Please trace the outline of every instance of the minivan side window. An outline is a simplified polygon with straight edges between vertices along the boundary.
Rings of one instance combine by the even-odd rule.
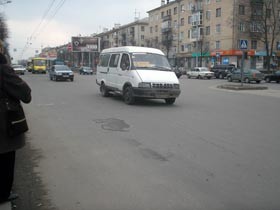
[[[109,67],[117,67],[118,65],[119,60],[120,56],[120,54],[112,54],[110,60]]]
[[[129,55],[127,54],[123,54],[121,59],[121,63],[120,66],[122,70],[129,70],[130,68],[130,64]]]
[[[100,56],[100,61],[99,65],[103,67],[107,67],[109,62],[110,54],[104,54]]]

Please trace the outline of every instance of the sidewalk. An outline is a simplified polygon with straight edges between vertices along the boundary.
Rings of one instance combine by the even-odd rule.
[[[10,202],[5,202],[7,203],[0,204],[0,210],[11,210],[12,209],[11,204]]]

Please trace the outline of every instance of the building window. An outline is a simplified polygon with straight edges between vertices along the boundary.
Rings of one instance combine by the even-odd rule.
[[[217,24],[216,27],[216,33],[220,33],[221,31],[221,24]]]
[[[186,5],[182,4],[180,10],[181,8],[181,12],[185,12],[185,6]]]
[[[220,49],[221,48],[220,43],[220,41],[216,41],[216,49]]]
[[[188,16],[188,24],[191,24],[192,22],[192,16]]]
[[[155,28],[155,32],[158,32],[158,25],[156,25]]]
[[[208,10],[206,12],[206,19],[209,20],[211,19],[211,12],[212,11]]]
[[[205,0],[205,4],[210,4],[211,2],[211,0]]]
[[[185,48],[184,45],[181,45],[181,50],[183,53]]]
[[[251,25],[251,32],[261,32],[261,27],[260,23],[256,22],[252,22]]]
[[[239,5],[239,15],[245,15],[245,6],[243,5]]]
[[[217,8],[216,11],[216,17],[221,17],[221,8]]]
[[[184,26],[184,18],[181,18],[180,25],[180,26]]]
[[[271,17],[271,9],[266,9],[266,17],[269,18]]]
[[[177,13],[177,7],[175,7],[174,10],[173,14],[174,13],[175,16]]]
[[[153,33],[153,27],[150,27],[150,33]]]
[[[141,31],[144,32],[145,30],[145,26],[141,26]]]
[[[205,36],[206,35],[210,35],[210,26],[206,26]]]
[[[240,22],[239,25],[239,31],[241,32],[245,32],[245,23],[244,22]]]
[[[165,17],[164,16],[164,12],[161,12],[161,18]]]
[[[257,49],[257,40],[252,40],[251,43],[251,49]]]
[[[177,28],[178,27],[177,20],[174,20],[174,28]]]
[[[141,40],[144,40],[145,39],[144,35],[141,35]]]
[[[179,39],[180,41],[184,39],[184,32],[180,32],[180,36]]]
[[[276,47],[277,51],[280,51],[280,42],[279,40],[276,44]]]
[[[221,2],[221,0],[216,0],[216,2]]]

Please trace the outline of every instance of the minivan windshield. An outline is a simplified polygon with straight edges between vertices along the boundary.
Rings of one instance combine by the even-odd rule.
[[[169,63],[166,57],[162,55],[149,53],[132,53],[132,57],[131,55],[132,61],[132,69],[143,69],[156,70],[171,71],[171,68]]]

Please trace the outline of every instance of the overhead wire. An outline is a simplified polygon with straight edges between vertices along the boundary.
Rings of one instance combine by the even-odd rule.
[[[52,1],[45,12],[44,13],[40,22],[34,30],[31,35],[28,39],[26,44],[24,48],[20,57],[22,58],[23,55],[26,50],[28,50],[29,46],[33,43],[31,41],[37,38],[47,27],[64,4],[66,0],[61,0],[57,5],[53,12],[50,15],[50,16],[49,20],[44,22],[44,21],[51,10],[52,6],[53,7],[56,0],[52,0]]]

